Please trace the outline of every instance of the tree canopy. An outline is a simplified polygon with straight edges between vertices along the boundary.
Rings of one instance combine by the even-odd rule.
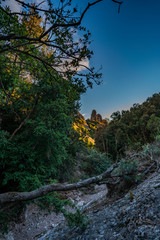
[[[133,107],[130,108],[130,110],[120,112],[118,111],[112,114],[111,117],[112,118],[108,126],[104,129],[100,129],[96,134],[96,147],[102,152],[106,152],[108,156],[110,156],[115,159],[119,158],[124,155],[126,150],[133,149],[138,149],[145,144],[149,143],[154,141],[155,137],[160,134],[160,93],[158,93],[149,98],[142,104],[133,104]]]
[[[100,83],[101,73],[93,67],[90,67],[88,63],[93,53],[89,48],[90,40],[90,32],[82,25],[82,21],[89,8],[103,0],[93,1],[87,4],[85,8],[81,14],[78,7],[74,6],[73,1],[67,0],[53,2],[49,0],[31,3],[19,0],[13,1],[17,5],[19,10],[14,10],[8,1],[0,1],[0,171],[0,193],[11,191],[30,191],[53,181],[53,179],[65,180],[73,164],[73,159],[77,148],[73,138],[74,132],[72,124],[78,110],[80,95],[85,92],[87,87],[92,87],[93,82]],[[111,0],[120,6],[122,2]]]
[[[20,4],[20,12],[15,12],[10,10],[9,7],[1,4],[0,12],[1,16],[0,25],[1,26],[0,33],[0,39],[1,43],[0,48],[0,54],[6,55],[8,53],[17,56],[23,56],[23,66],[28,64],[24,58],[30,58],[42,63],[47,71],[51,74],[51,70],[65,78],[76,83],[80,81],[85,78],[89,86],[92,86],[92,80],[94,80],[98,83],[101,76],[93,67],[89,67],[88,63],[93,53],[88,47],[90,40],[90,32],[85,27],[81,26],[81,22],[85,14],[89,8],[99,2],[100,0],[88,4],[81,15],[78,13],[78,9],[73,6],[72,0],[60,1],[56,3],[52,3],[52,1],[45,1],[46,5],[46,8],[41,8],[39,4],[33,3],[35,4],[26,3],[19,0],[15,0],[15,3]],[[82,73],[78,70],[88,70]],[[20,60],[18,57],[15,62]]]
[[[81,13],[78,7],[74,5],[73,0],[64,0],[56,1],[46,0],[42,2],[34,1],[31,3],[28,1],[14,0],[14,8],[11,8],[11,1],[4,0],[0,2],[0,205],[11,202],[15,202],[37,198],[57,189],[58,185],[52,184],[57,180],[61,182],[68,180],[68,177],[73,171],[76,152],[80,144],[75,136],[75,132],[73,128],[73,122],[77,115],[77,111],[79,108],[79,101],[81,94],[87,90],[87,87],[92,87],[93,83],[100,84],[101,80],[101,76],[100,69],[95,69],[89,62],[93,54],[89,47],[91,34],[86,27],[82,25],[83,18],[89,9],[103,0],[98,0],[88,3]],[[72,189],[85,186],[93,182],[100,182],[101,176],[85,181],[81,184],[78,183],[68,187],[67,189]],[[109,164],[103,156],[103,169]],[[120,7],[122,2],[111,0]],[[60,185],[60,190],[66,190],[66,186]],[[101,165],[98,169],[98,175],[101,171]],[[25,198],[21,197],[25,191]],[[108,171],[102,175],[104,178]]]

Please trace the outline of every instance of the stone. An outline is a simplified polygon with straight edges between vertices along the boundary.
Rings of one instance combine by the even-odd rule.
[[[92,110],[91,117],[92,122],[93,121],[97,121],[97,115],[96,110]]]
[[[102,122],[102,116],[100,114],[96,114],[98,115],[95,117],[97,117],[97,121]]]
[[[87,214],[90,221],[87,227],[86,231],[82,231],[80,228],[76,228],[76,231],[66,226],[66,223],[63,223],[60,229],[59,225],[58,227],[52,230],[52,237],[48,240],[61,240],[65,239],[67,240],[76,239],[74,240],[83,239],[94,240],[94,239],[117,240],[139,240],[137,239],[152,240],[150,239],[156,240],[160,239],[160,224],[159,226],[160,218],[160,188],[155,188],[154,185],[158,186],[160,183],[160,173],[155,173],[147,179],[133,190],[134,197],[135,197],[134,201],[130,201],[129,193],[122,198],[112,203],[111,205],[105,206],[98,211],[93,210]],[[61,228],[66,229],[65,230],[64,233],[65,238],[61,238]]]

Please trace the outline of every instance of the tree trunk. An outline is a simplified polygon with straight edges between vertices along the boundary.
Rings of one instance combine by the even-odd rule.
[[[103,179],[112,177],[111,174],[114,169],[118,166],[118,164],[114,164],[103,173],[100,175],[90,178],[84,180],[76,183],[70,184],[54,184],[46,185],[30,192],[9,192],[0,194],[0,206],[7,204],[16,203],[16,202],[32,200],[46,195],[51,192],[58,191],[66,191],[73,190],[88,186],[89,185],[94,183],[98,183],[102,181]]]

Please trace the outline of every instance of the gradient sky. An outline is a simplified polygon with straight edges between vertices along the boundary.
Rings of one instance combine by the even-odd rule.
[[[95,52],[91,62],[98,69],[102,64],[103,84],[99,86],[94,85],[93,89],[89,89],[81,98],[82,107],[80,112],[84,114],[85,118],[89,118],[92,110],[94,109],[104,117],[102,118],[108,117],[115,111],[124,109],[128,109],[135,103],[141,103],[153,94],[160,92],[160,0],[125,0],[121,7],[120,15],[118,12],[118,6],[110,0],[104,0],[89,10],[82,23],[89,29],[92,34],[92,40],[91,49]],[[82,9],[86,6],[87,0],[80,3]]]

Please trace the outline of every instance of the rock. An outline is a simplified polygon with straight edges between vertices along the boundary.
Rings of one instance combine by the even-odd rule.
[[[9,234],[3,236],[1,233],[0,240],[24,240],[22,239],[29,240],[33,239],[35,240],[39,238],[46,239],[52,236],[52,232],[51,229],[57,228],[58,224],[64,222],[65,219],[62,213],[56,214],[53,207],[50,212],[41,209],[36,205],[31,203],[27,205],[25,209],[22,213],[20,219],[17,223],[12,222],[9,229]],[[103,198],[105,198],[107,190],[105,184],[96,187],[96,192],[93,188],[85,194],[84,191],[79,190],[67,191],[63,194],[63,199],[70,199],[71,203],[76,205],[82,212],[88,210],[96,204],[101,202]],[[69,206],[63,206],[68,211],[74,213],[76,209]],[[67,225],[63,229],[63,233],[68,229]],[[59,236],[57,232],[55,236]],[[62,229],[61,232],[62,233]]]
[[[95,192],[98,192],[106,190],[108,191],[107,186],[106,188],[106,184],[98,185],[96,184],[94,187]]]
[[[96,240],[94,239],[117,240],[137,240],[141,239],[146,240],[156,240],[160,239],[160,200],[160,187],[156,187],[160,185],[160,173],[154,173],[150,178],[146,180],[138,186],[133,192],[134,196],[134,200],[132,201],[128,192],[122,199],[116,201],[112,204],[108,206],[105,206],[98,211],[93,211],[88,213],[88,217],[90,221],[85,231],[83,231],[79,228],[71,229],[64,223],[59,226],[51,231],[52,235],[51,234],[49,238],[45,238],[45,240],[68,240],[75,239],[73,240],[83,239]],[[60,234],[63,228],[63,236]]]
[[[93,121],[97,121],[97,115],[96,110],[92,110],[91,117],[92,122]]]
[[[12,232],[9,232],[6,236],[6,238],[4,239],[9,240],[14,240],[14,237]],[[2,237],[2,239],[3,239],[3,238]]]
[[[103,120],[101,115],[99,114],[97,114],[96,110],[92,110],[91,117],[91,121],[97,121],[102,122]]]
[[[78,201],[77,207],[82,207],[84,205],[84,201],[80,201],[79,203]]]
[[[102,116],[99,114],[97,114],[97,121],[102,122]]]

